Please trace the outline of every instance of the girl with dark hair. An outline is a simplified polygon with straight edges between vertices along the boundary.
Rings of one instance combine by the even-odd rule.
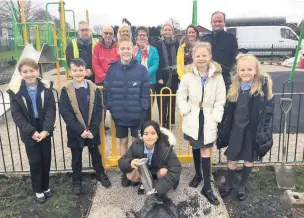
[[[181,44],[178,49],[177,58],[177,73],[180,80],[181,80],[185,73],[185,68],[191,64],[192,64],[193,60],[192,57],[192,49],[199,40],[199,32],[196,26],[194,25],[189,25],[186,30],[186,36],[181,40]]]
[[[176,144],[176,140],[172,132],[164,128],[160,128],[158,124],[154,121],[150,120],[143,123],[141,127],[141,133],[142,139],[137,139],[130,147],[127,153],[119,161],[119,166],[122,172],[126,173],[129,180],[136,184],[136,183],[140,182],[140,175],[137,168],[139,163],[139,159],[148,158],[148,166],[154,181],[155,179],[154,188],[155,192],[159,195],[164,195],[171,189],[176,189],[179,182],[181,171],[181,165],[176,154],[173,150],[173,146]],[[141,184],[138,190],[138,194],[142,194],[145,192]]]

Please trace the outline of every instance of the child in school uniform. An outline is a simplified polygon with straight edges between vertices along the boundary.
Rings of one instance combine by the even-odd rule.
[[[174,152],[173,147],[176,143],[176,140],[172,132],[164,128],[160,128],[158,124],[154,121],[150,120],[151,121],[145,121],[141,127],[141,133],[142,139],[138,139],[134,142],[132,144],[127,152],[119,161],[119,166],[122,172],[126,173],[128,179],[135,183],[140,181],[140,175],[138,169],[139,159],[148,158],[148,167],[151,173],[153,180],[156,180],[154,187],[155,193],[160,196],[164,196],[171,189],[176,189],[179,183],[181,171],[182,169],[181,164],[177,157],[176,153]],[[139,185],[138,194],[143,194],[144,190],[142,185]]]
[[[243,160],[244,164],[242,172],[242,177],[238,189],[237,198],[241,201],[245,200],[246,196],[246,185],[253,166],[253,162],[263,157],[271,148],[273,144],[272,131],[272,121],[274,106],[274,99],[272,89],[272,81],[269,75],[261,72],[260,66],[259,62],[255,56],[247,54],[242,54],[237,57],[237,72],[232,78],[232,83],[228,92],[227,98],[227,102],[222,122],[219,126],[217,145],[219,149],[228,146],[226,153],[228,161],[228,173],[225,185],[219,189],[222,197],[226,197],[230,193],[233,188],[233,183],[235,179],[236,170],[238,161]]]
[[[53,132],[56,115],[56,107],[52,89],[52,83],[48,81],[38,78],[39,74],[39,68],[37,63],[34,59],[26,58],[20,61],[18,68],[21,78],[11,84],[7,92],[10,97],[10,104],[12,117],[19,130],[22,142],[25,144],[26,152],[29,160],[32,188],[36,195],[36,200],[41,203],[45,202],[47,198],[51,197],[52,193],[49,187],[49,174],[51,163],[51,136]]]
[[[105,172],[101,159],[101,155],[98,147],[100,144],[100,125],[102,118],[102,112],[101,93],[95,84],[90,81],[85,79],[86,73],[86,63],[80,58],[78,59],[73,59],[70,64],[70,75],[73,80],[67,81],[61,92],[59,104],[60,113],[66,124],[67,128],[68,147],[71,149],[72,155],[72,169],[73,173],[72,177],[73,183],[73,193],[77,195],[81,194],[82,190],[81,182],[82,156],[83,148],[87,145],[91,156],[93,168],[96,172],[96,178],[104,187],[108,188],[111,184]]]
[[[205,196],[210,203],[214,205],[219,205],[219,201],[215,196],[211,187],[210,151],[217,137],[217,126],[219,122],[221,122],[224,110],[224,106],[226,101],[226,90],[224,81],[221,73],[222,70],[219,64],[211,61],[211,45],[206,42],[202,42],[195,45],[192,52],[193,64],[186,68],[186,72],[181,81],[177,94],[177,105],[183,117],[182,129],[185,135],[185,139],[191,143],[195,170],[196,174],[189,184],[190,187],[197,187],[204,178],[204,185],[200,193]],[[201,170],[203,170],[203,179],[202,176]]]

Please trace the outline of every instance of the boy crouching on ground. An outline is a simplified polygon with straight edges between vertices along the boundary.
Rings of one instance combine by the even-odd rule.
[[[73,183],[73,193],[77,195],[81,194],[82,190],[81,183],[82,157],[82,152],[84,147],[87,145],[92,159],[92,163],[93,167],[96,172],[96,178],[104,187],[108,188],[111,184],[106,174],[101,161],[101,155],[98,148],[100,141],[99,129],[102,118],[102,112],[101,93],[95,84],[90,81],[85,79],[86,73],[86,63],[81,59],[73,59],[70,64],[70,75],[73,79],[71,81],[67,81],[61,92],[59,106],[60,112],[67,126],[67,130],[68,146],[71,150],[72,154],[72,169],[73,173],[72,177]]]

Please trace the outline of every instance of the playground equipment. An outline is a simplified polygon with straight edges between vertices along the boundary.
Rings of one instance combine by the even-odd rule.
[[[36,51],[40,52],[40,58],[41,59],[37,60],[40,66],[40,69],[43,69],[43,65],[48,64],[55,64],[57,73],[57,80],[58,88],[62,87],[61,86],[60,73],[60,67],[64,67],[65,71],[66,79],[68,79],[68,67],[66,62],[65,49],[67,45],[73,37],[77,37],[76,28],[75,18],[75,14],[73,10],[66,10],[64,1],[60,0],[57,2],[50,2],[46,4],[45,13],[45,21],[41,22],[28,22],[25,20],[24,5],[24,0],[20,0],[20,11],[14,7],[13,3],[10,6],[12,17],[12,24],[14,40],[14,47],[16,54],[21,49],[23,49],[21,55],[25,52],[26,46],[30,44],[35,45]],[[50,5],[58,5],[59,16],[60,22],[60,27],[56,28],[54,21],[50,21],[50,19],[48,10]],[[65,12],[72,12],[74,29],[73,31],[67,31],[65,24]],[[21,17],[21,22],[18,22],[17,16]],[[41,76],[43,76],[43,72],[41,72]],[[88,18],[88,11],[87,13],[87,20]],[[48,54],[44,54],[45,51]],[[26,52],[28,55],[28,50]]]

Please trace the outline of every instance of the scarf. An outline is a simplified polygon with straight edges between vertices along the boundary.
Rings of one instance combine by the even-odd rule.
[[[91,37],[88,39],[82,39],[79,37],[77,37],[77,40],[78,44],[87,45],[93,44],[92,43],[92,37]]]
[[[162,40],[161,45],[162,43],[162,50],[164,58],[165,63],[165,67],[163,70],[163,71],[167,71],[169,73],[168,80],[166,85],[167,87],[171,87],[172,79],[172,75],[175,74],[176,74],[176,51],[175,42],[169,42],[166,40]],[[170,65],[168,56],[169,57],[166,44],[168,44],[170,45],[171,61],[171,65]]]
[[[143,65],[148,69],[148,59],[150,47],[149,43],[147,43],[142,50],[141,63]],[[138,45],[138,43],[135,48],[134,56],[137,57],[138,52],[140,49]]]

